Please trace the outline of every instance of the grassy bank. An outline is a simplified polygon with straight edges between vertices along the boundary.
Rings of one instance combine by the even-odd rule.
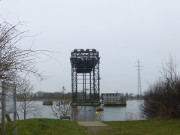
[[[123,121],[111,122],[103,122],[113,127],[111,130],[107,130],[107,131],[103,133],[104,132],[102,132],[97,135],[109,135],[107,134],[116,135],[180,135],[180,120],[166,120],[157,119],[153,120],[149,120],[133,121],[127,121],[121,122]]]
[[[85,127],[80,126],[75,122],[63,120],[49,119],[27,119],[29,120],[24,120],[18,121],[18,135],[110,135],[160,135],[180,135],[180,120],[163,120],[157,119],[153,120],[133,121],[127,121],[107,122],[103,122],[108,125],[109,125],[109,128],[105,128],[104,130],[96,132],[95,133],[91,132]],[[6,126],[6,135],[12,135],[12,123],[7,123]]]
[[[66,120],[48,119],[28,119],[26,120],[22,120],[18,121],[17,125],[18,127],[18,131],[17,129],[18,135],[84,135],[89,134],[89,131],[84,127],[80,126],[75,122],[70,121]],[[5,135],[12,135],[12,129],[13,131],[12,125],[14,124],[10,123],[7,123],[6,126],[7,127],[6,132],[7,134]]]

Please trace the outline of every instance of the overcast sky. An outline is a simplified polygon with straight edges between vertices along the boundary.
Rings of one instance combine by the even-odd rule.
[[[180,66],[180,0],[0,0],[0,21],[6,20],[15,25],[19,21],[24,23],[23,29],[29,30],[29,35],[38,35],[32,38],[24,39],[20,44],[24,47],[28,47],[33,43],[35,49],[45,49],[59,52],[59,54],[52,54],[59,62],[46,57],[44,62],[41,63],[36,67],[50,77],[46,80],[42,82],[36,80],[35,78],[31,79],[37,91],[60,91],[64,85],[68,91],[71,91],[71,75],[70,54],[73,49],[81,49],[93,48],[97,49],[100,53],[101,58],[100,62],[101,92],[122,92],[137,93],[137,60],[139,59],[143,67],[141,72],[142,82],[142,91],[146,91],[149,85],[150,84],[156,81],[159,75],[158,71],[161,67],[163,60],[168,58],[170,54],[175,58],[178,65]]]

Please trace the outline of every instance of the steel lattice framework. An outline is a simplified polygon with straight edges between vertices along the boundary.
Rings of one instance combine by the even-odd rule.
[[[72,89],[72,105],[99,105],[100,101],[100,76],[99,65],[100,61],[99,52],[94,49],[85,49],[87,50],[79,49],[73,49],[75,50],[71,52],[71,59],[70,57],[71,65],[71,69]]]

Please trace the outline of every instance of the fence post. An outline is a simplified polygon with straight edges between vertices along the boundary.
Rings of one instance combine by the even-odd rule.
[[[2,135],[5,135],[5,112],[6,108],[5,101],[5,90],[4,90],[2,85],[2,81],[0,79],[0,87],[2,91]]]
[[[16,85],[14,85],[13,90],[13,97],[14,107],[14,111],[13,109],[14,113],[14,124],[13,122],[14,126],[14,135],[17,135],[17,114],[16,103],[17,99],[16,90]]]

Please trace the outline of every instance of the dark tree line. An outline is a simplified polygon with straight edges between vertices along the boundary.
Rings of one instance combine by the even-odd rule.
[[[65,98],[71,98],[71,93],[67,93],[57,92],[38,92],[34,93],[31,93],[31,98],[36,99],[34,100],[43,99],[54,99],[63,98],[61,97],[65,95]]]
[[[30,96],[30,98],[37,99],[37,100],[40,99],[56,99],[60,97],[62,98],[62,95],[65,95],[66,98],[71,98],[71,92],[66,93],[58,92],[51,92],[37,91],[39,92],[29,94]],[[126,94],[122,93],[121,92],[122,96],[122,97],[131,98],[129,99],[133,98],[131,99],[135,98],[136,100],[137,96],[135,95],[132,94],[134,93],[124,93]],[[81,92],[80,91],[79,96],[82,97],[83,93]],[[89,96],[89,94],[86,95]]]

